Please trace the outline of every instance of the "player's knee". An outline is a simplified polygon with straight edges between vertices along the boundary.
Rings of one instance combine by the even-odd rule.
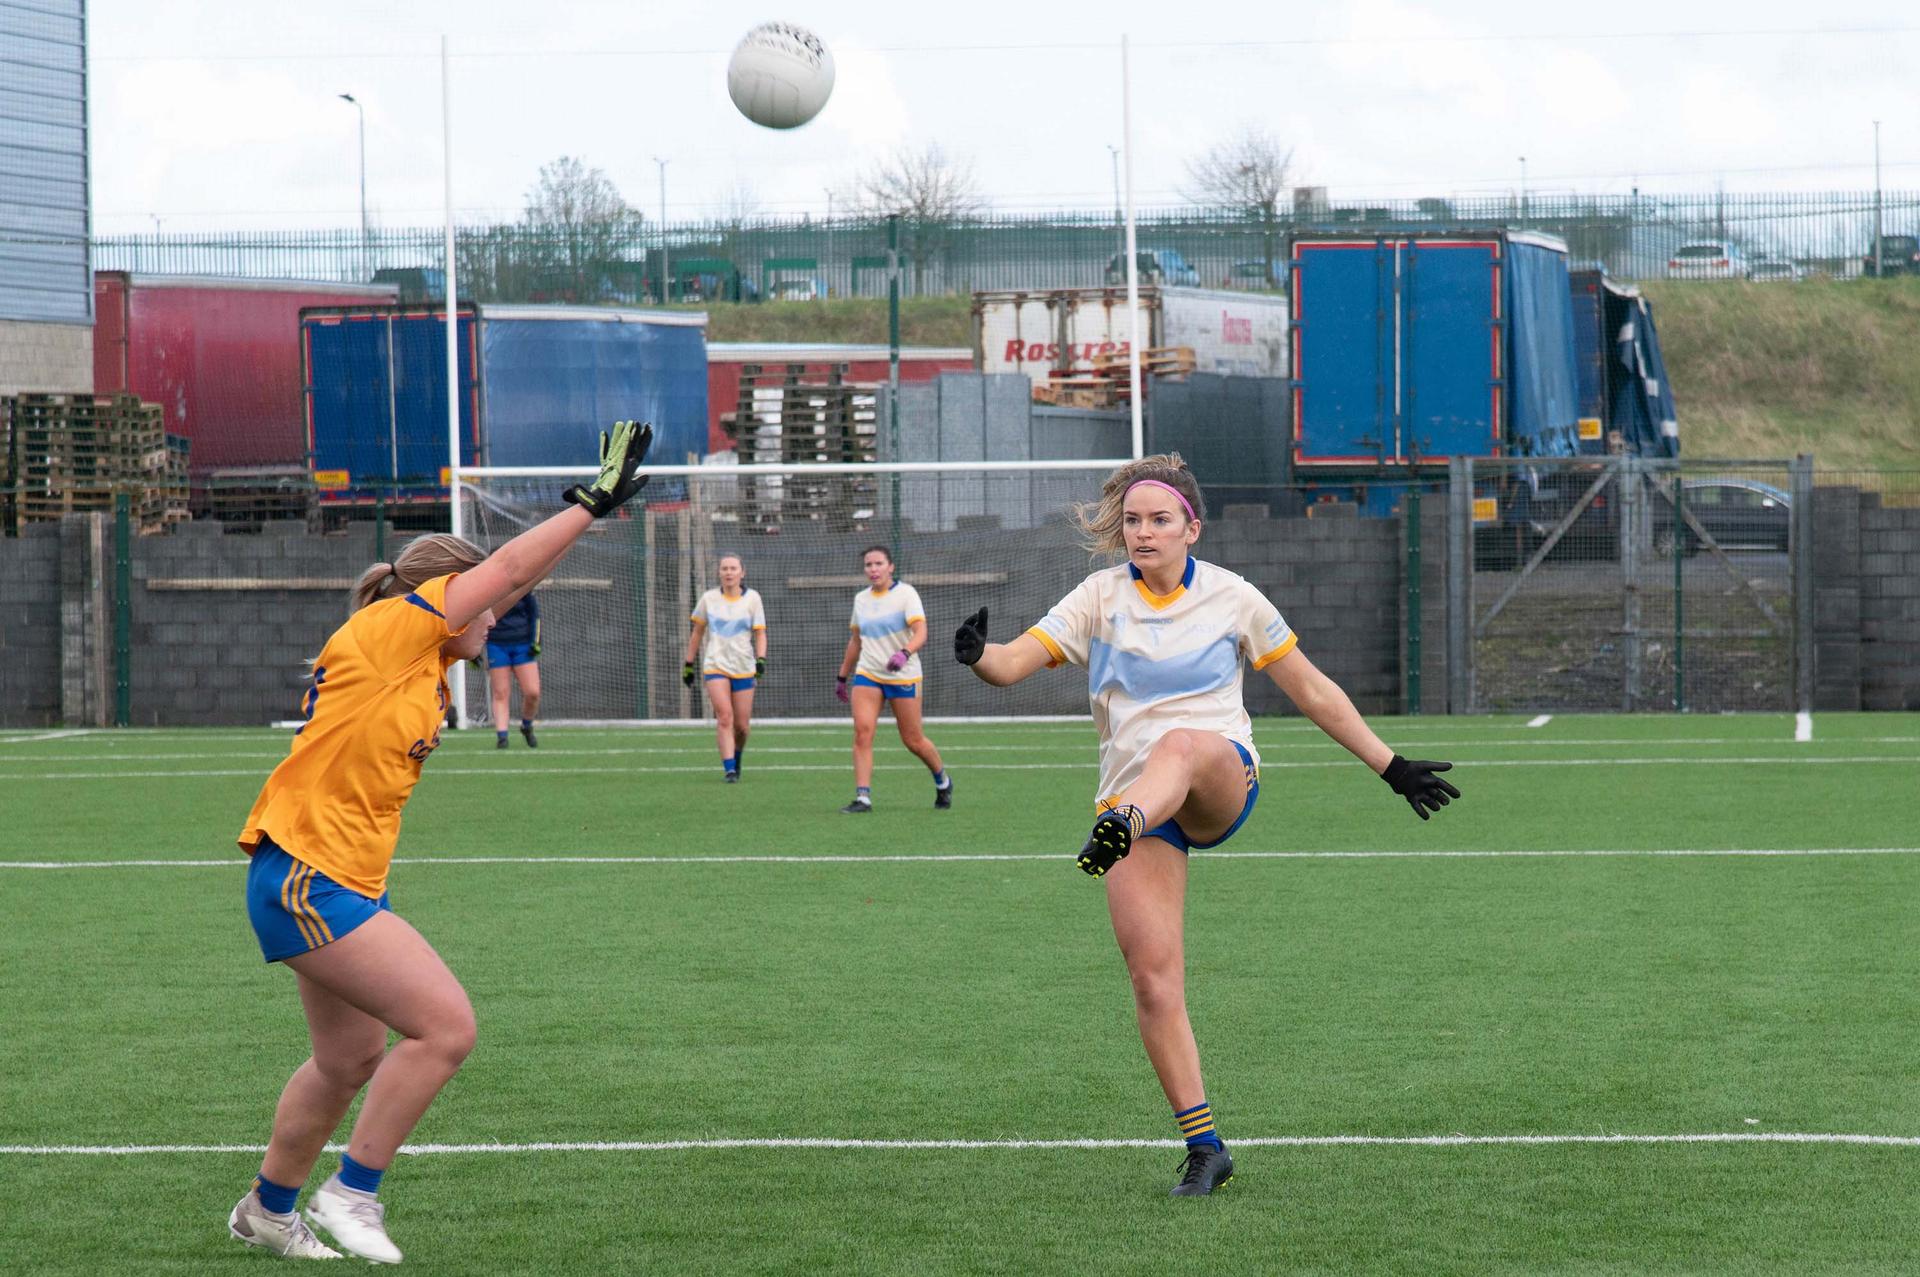
[[[1175,730],[1165,734],[1154,746],[1152,751],[1155,756],[1179,762],[1190,762],[1194,752],[1194,744],[1192,734],[1184,730]]]
[[[385,1034],[376,1042],[371,1042],[355,1050],[316,1053],[314,1057],[315,1068],[328,1083],[343,1090],[357,1092],[371,1079],[385,1055]]]
[[[528,718],[535,717],[540,704],[541,694],[537,691],[523,692],[522,699],[522,716]]]
[[[1171,963],[1130,963],[1129,972],[1137,1009],[1143,1017],[1175,1013],[1184,1008],[1184,984],[1176,965]]]
[[[716,710],[716,726],[723,731],[732,731],[734,727],[734,721],[731,709]]]
[[[432,1025],[422,1040],[450,1071],[459,1067],[471,1053],[477,1043],[477,1026],[471,1007],[464,1005],[457,1009],[450,1009]]]

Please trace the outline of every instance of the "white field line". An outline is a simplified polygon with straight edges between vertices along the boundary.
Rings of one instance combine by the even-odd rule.
[[[676,865],[813,865],[1014,862],[1055,865],[1068,859],[1068,852],[1005,852],[1001,853],[892,853],[793,855],[714,854],[710,855],[532,855],[398,856],[391,863],[398,866],[555,865],[635,866]],[[1209,860],[1409,860],[1616,858],[1771,858],[1920,855],[1920,847],[1862,847],[1854,848],[1759,848],[1737,849],[1687,848],[1635,849],[1370,850],[1210,851],[1201,853]],[[215,859],[164,859],[148,858],[59,862],[0,860],[0,870],[52,870],[171,868],[237,869],[246,862],[237,851],[233,856]]]
[[[90,735],[96,729],[65,729],[26,735],[8,736],[0,739],[0,744],[27,744]]]
[[[1552,719],[1553,715],[1549,714],[1542,714],[1535,717],[1525,725],[1530,728],[1538,728],[1543,727],[1549,723]]]
[[[1786,749],[1784,740],[1744,737],[1684,737],[1637,741],[1608,738],[1451,738],[1421,736],[1417,749],[1439,747],[1526,748],[1531,750],[1599,746],[1643,746],[1654,748],[1737,745]],[[284,748],[156,753],[105,753],[67,754],[31,759],[0,759],[0,766],[45,766],[87,762],[148,763],[213,759],[256,759],[275,762],[287,756]],[[643,746],[595,748],[541,747],[537,756],[542,760],[561,758],[658,756],[688,758],[702,753],[695,745]],[[950,743],[945,749],[957,757],[983,753],[1058,753],[1067,746],[1060,743],[982,744]],[[845,757],[848,745],[845,740],[817,745],[756,745],[756,756],[789,755]],[[1339,746],[1329,739],[1298,741],[1268,741],[1257,744],[1262,752],[1285,750],[1323,750],[1345,757]],[[1920,743],[1920,735],[1839,738],[1827,742],[1833,746]],[[445,756],[493,756],[492,745],[468,747],[456,742]],[[1081,742],[1091,751],[1094,743],[1090,729]]]
[[[1707,766],[1743,765],[1904,764],[1920,766],[1920,755],[1868,755],[1811,757],[1790,755],[1778,757],[1686,757],[1453,760],[1460,768],[1526,767]],[[558,777],[594,775],[705,775],[713,773],[711,764],[679,766],[638,765],[615,767],[435,767],[429,775],[493,777],[523,775]],[[0,782],[87,781],[136,778],[181,778],[260,777],[260,768],[135,771],[123,767],[110,771],[0,774]],[[1088,771],[1094,766],[1090,760],[1040,763],[974,763],[966,771]],[[1263,761],[1261,770],[1350,769],[1357,765],[1351,759],[1319,761]],[[847,767],[844,761],[818,764],[778,763],[758,766],[756,772],[844,772]],[[920,764],[875,762],[876,771],[924,772]]]
[[[935,1139],[860,1139],[825,1137],[774,1137],[630,1141],[559,1141],[408,1144],[399,1150],[403,1155],[672,1152],[706,1150],[785,1150],[973,1151],[1170,1149],[1184,1147],[1181,1140],[1166,1138],[1082,1138],[1006,1140]],[[1804,1144],[1920,1148],[1920,1136],[1801,1132],[1640,1133],[1388,1136],[1354,1135],[1238,1137],[1232,1147],[1416,1147],[1722,1144]],[[266,1151],[263,1144],[156,1144],[148,1145],[0,1145],[0,1156],[119,1156],[201,1154],[257,1154]],[[328,1144],[327,1151],[342,1152],[344,1145]]]
[[[1796,714],[1796,723],[1794,740],[1798,743],[1811,742],[1813,735],[1813,725],[1811,713],[1802,711]]]

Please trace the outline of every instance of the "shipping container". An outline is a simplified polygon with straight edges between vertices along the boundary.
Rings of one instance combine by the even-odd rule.
[[[1449,456],[1566,456],[1576,452],[1578,416],[1571,295],[1564,242],[1542,235],[1492,231],[1456,235],[1383,232],[1367,235],[1301,235],[1294,240],[1290,257],[1293,356],[1293,459],[1296,469],[1378,473],[1437,467]]]
[[[975,366],[988,373],[1020,372],[1039,386],[1047,384],[1056,371],[1093,371],[1099,356],[1126,355],[1131,345],[1133,326],[1125,288],[1072,288],[1051,290],[976,292],[972,299]],[[1258,377],[1288,376],[1288,304],[1284,295],[1173,287],[1140,288],[1140,328],[1147,348],[1191,347],[1197,372]]]
[[[398,292],[394,286],[154,275],[104,270],[95,274],[94,393],[130,393],[163,408],[166,431],[190,440],[190,466],[196,479],[226,467],[276,467],[305,470],[308,460],[301,377],[300,313],[306,307],[391,304]]]
[[[505,466],[583,465],[596,463],[599,433],[617,419],[646,420],[656,428],[652,459],[677,465],[706,451],[708,424],[704,313],[552,306],[481,306],[461,306],[457,341],[462,464]],[[405,487],[415,499],[444,500],[448,446],[444,309],[385,306],[310,310],[301,319],[309,441],[323,502],[368,501],[379,491]]]
[[[803,380],[825,380],[837,369],[844,369],[842,381],[858,384],[885,384],[889,376],[889,351],[885,345],[810,343],[708,343],[708,451],[716,453],[734,448],[721,423],[724,415],[737,412],[742,369],[750,365],[764,369],[799,368]],[[964,371],[973,368],[972,351],[960,348],[903,347],[900,351],[900,380],[904,384],[929,380],[944,371]]]

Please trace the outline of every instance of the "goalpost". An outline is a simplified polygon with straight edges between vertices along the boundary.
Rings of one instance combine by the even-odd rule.
[[[834,694],[855,595],[867,586],[860,557],[874,545],[893,556],[898,580],[916,587],[927,613],[923,695],[930,718],[1085,715],[1085,679],[1041,677],[1006,690],[986,686],[952,660],[951,637],[963,618],[983,605],[991,610],[990,638],[1003,642],[1036,621],[1098,565],[1068,516],[1073,504],[1097,499],[1102,481],[1126,459],[1059,461],[669,465],[648,468],[648,486],[618,514],[596,524],[535,594],[541,610],[542,718],[591,723],[697,722],[710,714],[703,688],[681,681],[692,610],[704,590],[718,587],[718,558],[738,554],[767,614],[768,669],[755,694],[755,721],[846,718]],[[563,490],[596,474],[594,467],[462,467],[458,473],[459,525],[465,534],[490,550],[561,508]],[[471,718],[485,719],[488,697],[485,668],[468,667],[466,691]]]

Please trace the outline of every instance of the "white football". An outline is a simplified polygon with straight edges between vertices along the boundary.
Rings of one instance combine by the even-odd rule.
[[[830,52],[818,37],[805,28],[786,22],[767,22],[752,28],[736,47],[729,62],[727,83],[730,97],[742,114],[757,124],[774,129],[793,129],[810,121],[826,104],[834,84],[834,63]]]

